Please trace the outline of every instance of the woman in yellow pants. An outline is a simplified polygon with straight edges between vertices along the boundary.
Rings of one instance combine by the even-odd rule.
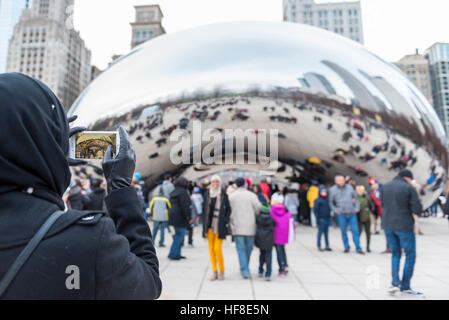
[[[211,183],[204,202],[204,210],[203,237],[207,236],[211,263],[213,274],[211,280],[224,280],[224,261],[222,251],[222,243],[223,241],[229,233],[229,221],[231,211],[227,194],[221,185],[221,178],[216,175],[211,178]]]

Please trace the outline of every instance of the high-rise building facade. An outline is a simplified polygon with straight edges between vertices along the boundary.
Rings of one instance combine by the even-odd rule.
[[[74,30],[72,24],[74,0],[34,0],[31,9],[24,10],[17,25],[15,26],[13,36],[10,41],[6,71],[23,73],[42,81],[52,89],[67,109],[71,106],[81,92],[89,83],[91,79],[91,52],[86,47],[78,32]]]
[[[426,59],[429,61],[431,81],[433,100],[434,107],[437,113],[444,125],[447,133],[449,132],[449,43],[436,43],[429,48],[428,48],[425,54]]]
[[[160,5],[143,5],[141,6],[135,6],[136,13],[135,22],[131,22],[132,30],[132,36],[131,49],[151,39],[166,33],[162,25],[163,14],[159,6]]]
[[[283,0],[284,21],[307,24],[334,32],[341,35],[363,44],[364,42],[362,18],[360,1],[350,2],[324,3],[317,3],[313,0]]]
[[[13,34],[14,27],[19,20],[21,14],[24,9],[30,8],[31,0],[0,0],[0,73],[6,72],[6,67],[8,51],[8,47],[9,41]]]
[[[400,68],[407,76],[421,91],[426,97],[433,106],[433,101],[432,92],[429,62],[423,55],[419,54],[418,49],[415,54],[407,55],[394,64]]]

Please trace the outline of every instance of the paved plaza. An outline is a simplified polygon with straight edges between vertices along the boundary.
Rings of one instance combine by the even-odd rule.
[[[372,253],[363,256],[355,253],[353,244],[349,254],[344,254],[340,230],[335,228],[330,228],[330,239],[333,252],[319,252],[316,247],[316,229],[299,225],[296,230],[296,241],[287,247],[287,254],[290,271],[285,278],[279,278],[275,250],[273,250],[273,274],[270,283],[257,277],[259,251],[256,247],[251,255],[250,267],[253,278],[245,281],[240,275],[236,249],[229,236],[223,244],[223,251],[225,262],[225,281],[210,281],[211,273],[207,241],[201,238],[200,227],[194,230],[194,248],[183,247],[182,253],[188,259],[177,261],[170,261],[167,257],[172,240],[170,234],[166,235],[166,248],[156,248],[160,263],[160,268],[163,285],[161,300],[247,300],[356,299],[408,299],[400,294],[393,297],[387,294],[386,290],[390,283],[390,267],[391,255],[381,253],[385,248],[386,242],[383,234],[372,236]],[[449,228],[447,218],[420,218],[421,229],[424,234],[417,238],[417,261],[411,287],[424,293],[425,297],[411,299],[449,299]],[[365,238],[363,234],[361,240],[362,248],[365,249]]]

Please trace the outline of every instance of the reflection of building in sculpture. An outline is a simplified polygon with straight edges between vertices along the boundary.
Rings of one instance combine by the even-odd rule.
[[[355,98],[354,104],[366,109],[370,110],[374,112],[379,111],[385,111],[385,104],[384,104],[372,94],[366,86],[351,73],[347,70],[339,65],[330,61],[324,60],[321,62],[330,68],[340,76],[353,93]]]
[[[131,47],[133,48],[139,45],[144,42],[160,35],[165,34],[165,30],[161,24],[163,16],[162,12],[159,5],[144,5],[142,6],[135,6],[136,11],[136,15],[135,22],[131,23],[132,29],[132,40]]]
[[[283,0],[284,17],[283,21],[295,22],[307,24],[337,33],[360,43],[364,43],[361,7],[360,1],[347,2],[317,3],[313,0]]]
[[[411,109],[409,102],[399,93],[392,84],[388,82],[385,78],[378,76],[371,76],[365,72],[361,70],[359,70],[360,73],[375,85],[387,100],[392,108],[393,112],[398,114],[402,114],[410,118],[417,116],[421,116],[419,111],[415,107],[415,114],[413,111],[413,105]]]
[[[309,181],[316,177],[324,183],[331,182],[336,173],[349,174],[360,184],[367,184],[366,174],[383,182],[394,178],[400,168],[412,168],[418,182],[425,184],[434,163],[440,176],[448,166],[445,134],[439,119],[418,89],[395,67],[372,55],[356,43],[329,32],[294,23],[238,22],[210,25],[167,35],[155,41],[148,41],[117,61],[90,85],[71,110],[69,115],[78,115],[75,125],[85,126],[92,130],[116,130],[120,124],[128,129],[137,155],[136,168],[150,187],[154,186],[165,171],[177,176],[192,172],[192,178],[207,176],[224,168],[204,162],[196,167],[195,150],[207,151],[199,159],[223,159],[224,154],[236,159],[238,155],[251,155],[254,146],[265,156],[268,150],[259,149],[259,144],[245,142],[244,149],[237,149],[237,143],[223,146],[223,134],[228,130],[250,130],[249,137],[260,136],[263,130],[278,130],[278,159],[281,165],[274,168],[276,178],[282,174],[282,164],[294,167],[293,181]],[[176,129],[192,133],[189,137],[204,137],[194,133],[194,123],[198,119],[204,130],[215,129],[219,132],[208,150],[210,140],[189,143],[186,152],[178,153],[177,142],[170,139]],[[393,99],[400,100],[401,108],[392,107],[380,88],[387,92],[390,85],[403,96],[402,100],[389,93]],[[306,88],[297,81],[299,77],[305,78],[306,73],[317,81],[310,86],[318,87],[321,91]],[[442,191],[437,188],[423,196],[425,207],[434,202]],[[344,102],[336,101],[335,96],[324,92],[333,91],[314,73],[324,76]],[[242,167],[240,161],[231,161],[236,170],[253,170]],[[171,155],[181,156],[181,163],[173,163]],[[182,51],[172,51],[181,41],[184,45]],[[320,159],[321,164],[307,162],[311,157]],[[155,114],[151,106],[159,105],[161,109]],[[402,105],[406,101],[409,109],[405,114]],[[422,118],[413,109],[428,114]],[[417,124],[421,122],[425,129],[424,133]],[[351,97],[357,103],[349,104]],[[368,78],[358,70],[366,72]],[[373,83],[372,76],[378,77]]]
[[[310,72],[305,74],[304,73],[304,77],[298,79],[302,86],[328,95],[336,95],[336,91],[335,90],[329,81],[322,75],[317,73]]]
[[[77,31],[68,23],[72,17],[74,0],[61,0],[57,1],[39,0],[34,0],[32,8],[23,10],[19,23],[15,27],[13,36],[10,42],[8,57],[7,72],[19,72],[43,81],[59,98],[68,109],[82,91],[91,81],[91,52],[85,46],[84,42]]]
[[[443,123],[447,132],[449,132],[449,43],[436,43],[426,50],[426,58],[429,60],[432,86],[433,100],[434,106],[439,117]]]
[[[411,55],[407,55],[394,64],[400,68],[407,76],[421,91],[426,97],[433,106],[433,102],[431,84],[429,62],[423,55],[419,54],[418,49],[415,54]]]

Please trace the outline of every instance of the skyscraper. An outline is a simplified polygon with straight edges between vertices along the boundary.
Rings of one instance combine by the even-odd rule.
[[[429,65],[429,61],[422,55],[417,50],[415,54],[405,56],[394,64],[400,68],[407,76],[421,91],[427,98],[432,105],[433,103]]]
[[[284,21],[307,24],[334,32],[341,35],[363,44],[364,42],[361,8],[360,1],[350,2],[324,3],[317,4],[312,0],[283,0]]]
[[[9,43],[9,47],[7,67],[7,72],[18,72],[26,74],[42,81],[51,88],[67,108],[71,106],[79,94],[89,83],[91,79],[91,53],[86,47],[78,32],[74,30],[72,20],[73,16],[74,0],[34,0],[31,8],[23,11],[19,23],[15,26],[13,36]]]
[[[30,7],[31,0],[0,0],[0,73],[6,72],[6,66],[8,51],[8,45],[9,41],[13,34],[14,27],[19,20],[22,10]]]
[[[433,101],[434,107],[444,126],[445,126],[446,132],[449,132],[449,43],[436,43],[429,48],[428,48],[425,54],[426,59],[429,61]]]
[[[165,34],[165,30],[161,24],[163,16],[163,14],[159,6],[160,5],[144,5],[140,6],[135,6],[136,14],[135,22],[131,22],[132,30],[132,37],[131,48],[133,48],[144,42],[160,35]]]

